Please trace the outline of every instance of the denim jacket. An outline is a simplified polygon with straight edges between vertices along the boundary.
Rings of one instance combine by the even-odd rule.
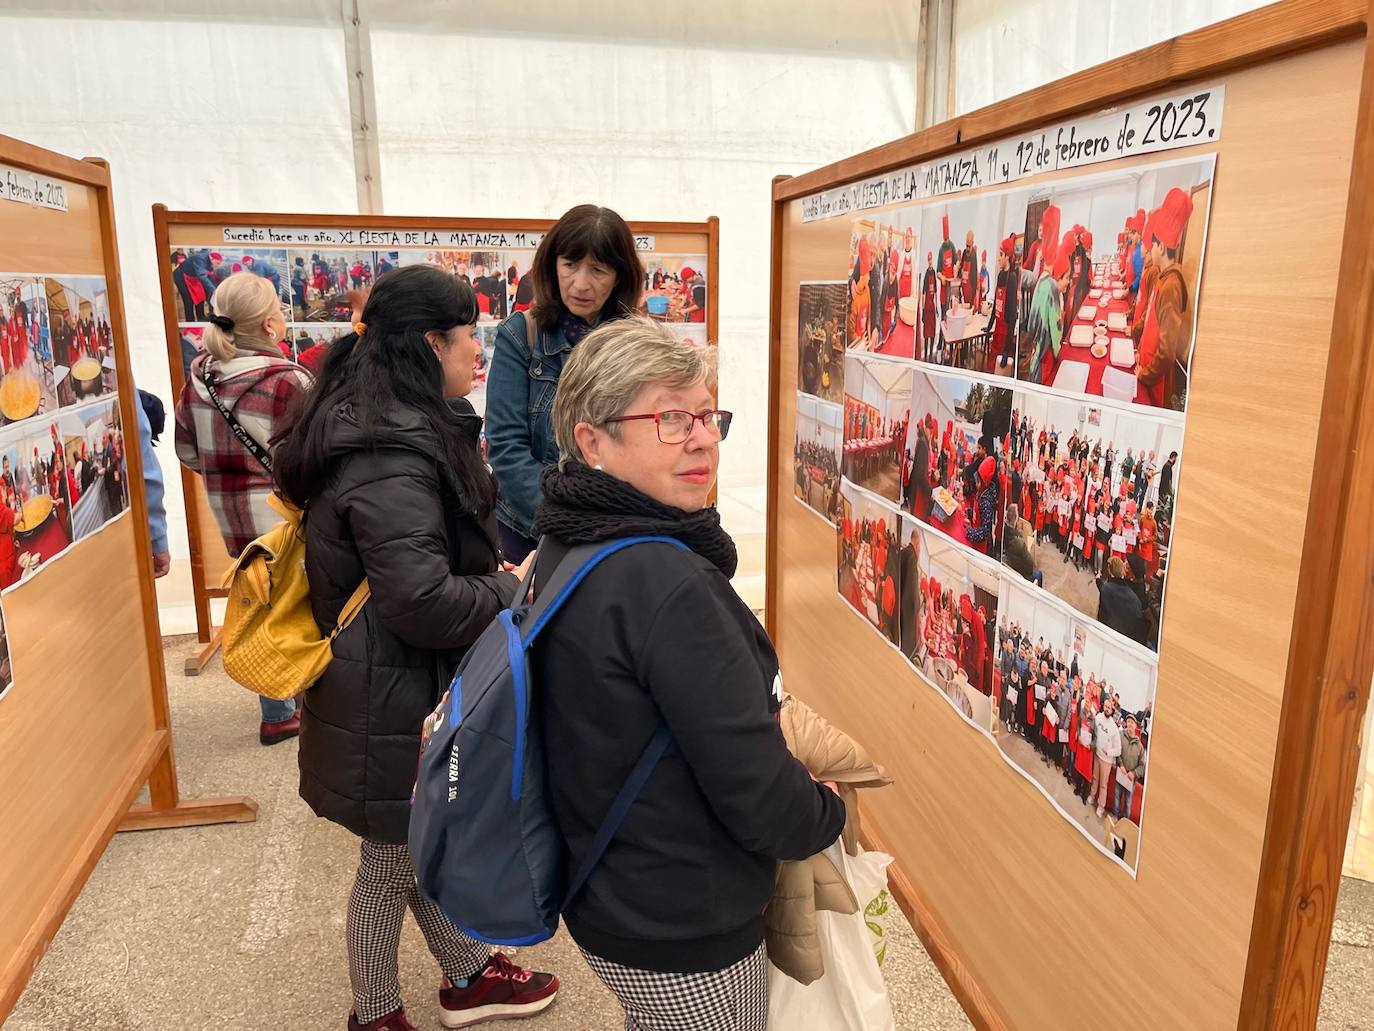
[[[557,463],[559,454],[550,417],[559,377],[572,346],[561,331],[538,329],[533,357],[529,350],[525,320],[529,314],[518,312],[507,318],[498,329],[487,386],[485,431],[489,458],[498,486],[497,516],[501,523],[526,537],[532,537],[535,513],[541,501],[539,478],[545,466]]]

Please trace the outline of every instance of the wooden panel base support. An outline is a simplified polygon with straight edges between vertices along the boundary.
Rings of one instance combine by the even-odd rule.
[[[215,627],[212,632],[209,641],[202,643],[201,647],[186,658],[184,666],[184,675],[189,676],[198,676],[208,664],[220,647],[222,635],[222,627]]]
[[[222,796],[224,797],[179,801],[175,806],[165,809],[146,804],[132,806],[118,827],[118,832],[162,829],[228,823],[248,823],[257,820],[258,805],[254,800],[245,796]]]

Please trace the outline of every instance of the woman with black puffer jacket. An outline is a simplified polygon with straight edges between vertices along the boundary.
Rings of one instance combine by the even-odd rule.
[[[351,334],[333,343],[296,419],[278,438],[274,467],[278,492],[305,511],[306,564],[314,616],[323,634],[331,632],[345,603],[366,576],[372,593],[356,619],[334,640],[332,663],[306,695],[299,750],[301,796],[315,812],[361,837],[361,856],[347,917],[348,960],[353,997],[349,1031],[409,1031],[397,979],[397,951],[404,912],[409,906],[446,978],[440,994],[440,1019],[446,1027],[467,1027],[489,1020],[533,1015],[550,1005],[559,988],[555,977],[522,969],[457,931],[434,903],[419,894],[405,841],[422,724],[448,686],[462,656],[514,593],[520,571],[500,562],[494,517],[495,486],[477,448],[481,422],[466,402],[479,346],[473,335],[479,309],[472,289],[437,268],[414,265],[380,275]]]

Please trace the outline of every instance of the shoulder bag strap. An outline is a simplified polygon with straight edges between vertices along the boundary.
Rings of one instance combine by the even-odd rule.
[[[328,637],[331,641],[349,625],[357,615],[370,596],[370,584],[366,576],[346,602],[341,610],[336,626]]]
[[[244,447],[264,468],[270,474],[273,470],[272,461],[267,451],[247,432],[220,398],[215,383],[217,377],[207,362],[203,365],[201,379],[212,402],[227,422],[234,435]]]

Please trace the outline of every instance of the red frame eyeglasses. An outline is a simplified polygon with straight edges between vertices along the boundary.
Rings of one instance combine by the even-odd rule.
[[[657,413],[622,416],[606,420],[607,423],[616,423],[646,420],[653,420],[656,424],[656,431],[660,442],[667,444],[683,444],[689,439],[698,421],[709,431],[714,432],[718,440],[723,440],[727,437],[733,416],[732,412],[721,410],[715,410],[698,415],[684,410],[667,410]],[[664,419],[668,416],[681,416],[686,418],[685,427],[679,419],[670,421],[669,439],[665,439],[665,426]]]

